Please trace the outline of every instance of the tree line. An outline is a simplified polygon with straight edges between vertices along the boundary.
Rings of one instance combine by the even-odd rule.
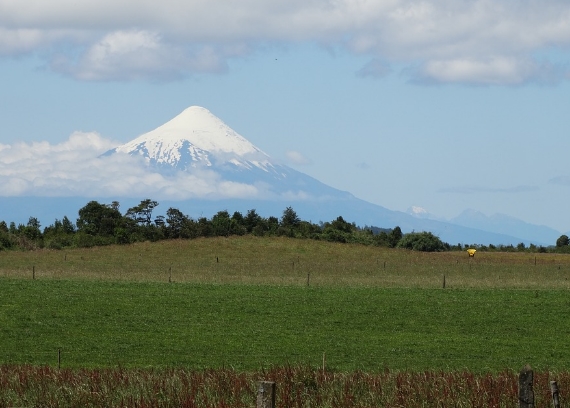
[[[54,249],[81,248],[117,244],[128,244],[145,241],[156,241],[168,239],[193,239],[201,237],[240,236],[244,235],[265,236],[279,236],[320,240],[343,243],[354,243],[394,248],[398,247],[421,251],[463,250],[467,245],[451,245],[442,241],[430,232],[413,232],[404,234],[398,226],[390,229],[375,227],[359,227],[340,216],[333,221],[316,224],[308,221],[301,220],[292,207],[287,207],[279,218],[272,216],[266,218],[258,214],[255,209],[248,210],[245,215],[237,211],[231,214],[226,210],[219,211],[210,218],[202,217],[195,219],[186,215],[176,208],[170,207],[164,215],[152,216],[159,203],[147,198],[121,214],[119,202],[114,201],[110,204],[103,204],[92,200],[79,210],[75,224],[67,216],[42,229],[39,220],[31,216],[26,225],[0,221],[0,250],[15,249],[32,250],[42,248]],[[469,245],[480,250],[521,250],[543,252],[547,248],[532,246],[527,248],[522,243],[517,246]]]

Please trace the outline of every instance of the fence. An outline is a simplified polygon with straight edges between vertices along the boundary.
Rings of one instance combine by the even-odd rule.
[[[519,375],[519,408],[535,408],[534,393],[534,374],[532,368],[527,364],[521,371]],[[560,408],[560,399],[557,381],[551,381],[550,386],[554,408]]]
[[[534,374],[532,368],[527,364],[521,371],[519,375],[519,408],[535,408],[534,393]],[[260,381],[258,386],[257,403],[256,408],[275,408],[276,394],[276,386],[275,382],[264,381]],[[560,408],[560,398],[557,381],[551,381],[550,386],[554,408]]]

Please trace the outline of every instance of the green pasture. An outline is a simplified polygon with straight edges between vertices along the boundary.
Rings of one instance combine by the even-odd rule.
[[[527,363],[538,369],[564,370],[570,366],[570,323],[569,256],[549,254],[478,253],[474,259],[458,252],[431,254],[299,240],[257,238],[239,238],[164,242],[68,251],[0,252],[0,363],[57,366],[60,349],[62,367],[164,367],[257,369],[289,364],[302,364],[319,367],[342,371],[423,370],[454,370],[491,371],[518,369]]]
[[[142,282],[164,282],[214,284],[240,284],[294,286],[312,286],[422,288],[442,288],[444,275],[447,288],[570,289],[570,254],[477,252],[475,258],[469,258],[466,251],[430,253],[301,239],[246,237],[208,238],[139,243],[131,245],[68,250],[6,251],[0,252],[0,277],[21,279],[92,280]]]

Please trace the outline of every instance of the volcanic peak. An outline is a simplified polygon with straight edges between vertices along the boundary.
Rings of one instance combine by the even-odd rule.
[[[205,108],[197,106],[191,106],[174,118],[155,129],[117,148],[113,151],[131,154],[140,154],[153,163],[161,165],[170,165],[180,168],[194,167],[199,164],[208,166],[212,166],[212,159],[222,162],[230,163],[236,166],[249,168],[258,167],[267,171],[267,167],[272,167],[269,156],[236,132]]]

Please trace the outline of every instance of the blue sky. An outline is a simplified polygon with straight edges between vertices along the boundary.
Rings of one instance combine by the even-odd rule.
[[[570,167],[567,160],[570,149],[570,5],[565,1],[458,0],[450,1],[283,0],[207,1],[55,0],[51,2],[0,0],[0,182],[4,187],[0,195],[34,195],[58,190],[66,181],[65,171],[74,172],[88,183],[97,183],[96,168],[74,166],[74,160],[85,161],[90,154],[128,141],[159,126],[192,105],[203,106],[272,157],[337,188],[393,210],[404,211],[416,205],[440,217],[449,219],[470,208],[489,215],[500,213],[570,232]],[[69,167],[57,166],[49,161],[70,162]]]

